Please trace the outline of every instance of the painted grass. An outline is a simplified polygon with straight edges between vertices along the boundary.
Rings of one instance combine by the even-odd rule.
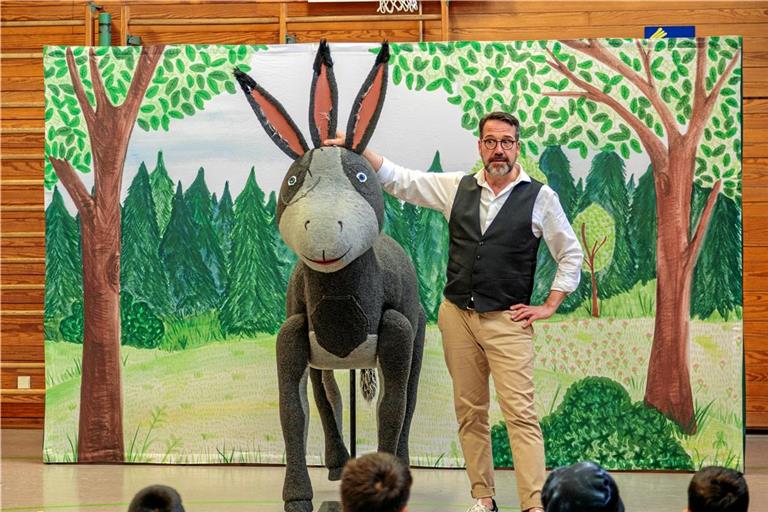
[[[254,463],[283,463],[284,453],[278,415],[274,337],[265,335],[251,340],[235,340],[213,343],[177,352],[123,347],[126,451],[130,460],[137,462],[210,463],[229,462]],[[560,403],[569,384],[589,375],[607,376],[625,385],[633,400],[642,400],[653,325],[652,318],[625,320],[587,318],[565,322],[545,322],[537,325],[535,340],[537,397],[536,406],[541,418],[549,413]],[[739,467],[742,463],[741,323],[693,322],[691,332],[692,379],[697,405],[702,414],[701,429],[698,435],[680,438],[697,465],[717,463]],[[429,325],[417,408],[411,435],[411,452],[414,464],[424,466],[463,466],[457,441],[451,395],[451,383],[444,364],[437,327]],[[73,369],[82,346],[48,341],[46,348],[48,380],[56,383],[47,389],[45,455],[52,462],[72,461],[76,441],[80,377]],[[358,453],[376,449],[375,406],[358,398]],[[315,464],[323,462],[322,427],[312,404],[307,462]],[[336,372],[345,402],[348,396],[348,371]],[[494,402],[491,412],[493,423],[501,420],[501,413]]]

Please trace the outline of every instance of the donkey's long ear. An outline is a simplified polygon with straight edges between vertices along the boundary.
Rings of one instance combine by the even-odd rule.
[[[311,89],[309,115],[309,124],[313,144],[316,148],[322,146],[324,140],[335,137],[337,122],[338,91],[333,70],[333,64],[330,53],[330,49],[326,40],[322,40],[318,49],[313,67],[314,71]]]
[[[362,153],[367,145],[377,124],[384,101],[388,79],[388,70],[389,50],[388,43],[384,41],[382,45],[373,67],[362,86],[353,106],[347,126],[345,146],[357,153]]]
[[[234,74],[257,117],[271,139],[281,150],[294,160],[298,159],[309,150],[307,143],[294,122],[279,102],[248,75],[236,68]]]

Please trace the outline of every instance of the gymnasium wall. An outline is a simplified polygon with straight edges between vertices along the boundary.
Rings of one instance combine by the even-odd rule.
[[[113,45],[125,44],[128,35],[140,37],[142,44],[177,43],[277,44],[288,37],[297,42],[312,42],[324,37],[331,41],[500,40],[597,37],[641,37],[645,25],[695,24],[697,35],[741,35],[744,39],[743,79],[744,83],[743,219],[744,227],[744,313],[747,414],[747,428],[768,428],[768,307],[764,298],[768,292],[768,152],[768,35],[768,2],[654,2],[589,2],[590,11],[580,10],[584,3],[522,1],[508,2],[425,1],[420,15],[377,15],[375,2],[312,4],[303,1],[259,2],[102,0],[99,4],[112,15]],[[42,322],[45,271],[43,181],[43,45],[94,45],[98,40],[97,15],[84,2],[24,1],[7,0],[0,3],[0,133],[2,137],[0,187],[0,357],[2,364],[2,427],[41,428],[43,423],[45,382]],[[17,389],[18,376],[30,376],[30,389]]]

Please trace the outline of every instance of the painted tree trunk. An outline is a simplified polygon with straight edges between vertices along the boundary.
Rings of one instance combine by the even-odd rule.
[[[599,318],[600,314],[599,310],[598,293],[598,288],[596,276],[594,271],[592,271],[591,274],[592,299],[592,313],[591,313],[594,318]]]
[[[692,434],[697,431],[690,378],[689,361],[690,305],[691,285],[696,256],[689,254],[693,244],[689,243],[691,228],[690,215],[694,165],[694,153],[681,144],[679,148],[671,145],[669,153],[669,166],[665,169],[658,169],[655,176],[658,226],[657,245],[657,267],[656,312],[653,341],[648,369],[646,390],[644,401],[678,424],[684,433]],[[702,222],[708,222],[708,216],[702,215]]]
[[[120,236],[119,203],[115,203],[118,222],[107,220],[115,218],[115,212],[97,212],[92,223],[83,225],[82,233],[84,290],[84,333],[78,445],[78,462],[120,462],[124,460],[122,397],[120,353],[121,330],[120,319],[120,289],[119,285],[120,267]]]
[[[121,218],[120,193],[124,162],[135,116],[124,119],[124,111],[115,108],[110,119],[105,119],[98,134],[92,136],[95,174],[99,177],[95,190],[93,214],[89,222],[84,222],[82,234],[84,298],[84,336],[79,427],[78,462],[120,462],[124,460],[122,389],[120,349],[121,344],[120,291]]]

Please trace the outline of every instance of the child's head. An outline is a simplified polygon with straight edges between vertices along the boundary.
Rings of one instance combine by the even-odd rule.
[[[703,468],[694,475],[688,487],[688,511],[693,512],[747,512],[749,503],[749,496],[747,484],[742,473],[734,470],[721,467],[710,466]]]
[[[618,488],[614,480],[608,472],[594,462],[586,461],[556,469],[550,474],[545,483],[542,492],[542,499],[546,512],[624,512],[624,506],[619,494]]]
[[[349,461],[342,472],[341,489],[341,499],[344,512],[399,512],[405,510],[406,505],[409,498],[412,479],[409,469],[401,460],[393,455],[384,452],[368,454]]]
[[[177,491],[170,487],[162,485],[155,485],[144,488],[135,495],[128,508],[128,512],[185,512],[181,502],[181,498]]]

